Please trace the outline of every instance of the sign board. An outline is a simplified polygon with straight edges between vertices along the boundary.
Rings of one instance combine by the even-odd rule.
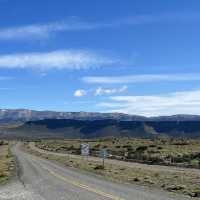
[[[127,152],[125,152],[124,155],[124,157],[128,157],[129,153]]]
[[[104,148],[100,150],[100,157],[104,159],[107,158],[108,154],[107,149]]]
[[[81,155],[86,156],[90,155],[89,154],[89,149],[90,151],[89,146],[89,144],[81,144]]]

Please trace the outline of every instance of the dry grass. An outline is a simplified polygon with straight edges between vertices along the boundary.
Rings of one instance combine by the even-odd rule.
[[[43,140],[36,143],[39,148],[50,151],[59,152],[66,152],[70,153],[79,154],[80,152],[80,145],[83,141],[89,143],[92,155],[98,155],[98,151],[103,147],[107,148],[109,153],[116,157],[121,158],[133,160],[137,160],[141,162],[147,163],[158,164],[171,165],[184,166],[194,168],[200,168],[200,140],[194,140],[172,139],[154,139],[156,140],[145,139],[123,138],[119,139],[115,138],[109,139],[87,140],[82,141],[80,140]],[[137,149],[141,147],[146,147],[146,150],[142,152],[138,152]],[[127,157],[124,156],[126,153]]]
[[[0,145],[0,184],[4,183],[8,180],[11,175],[14,165],[13,157],[12,156],[10,152],[8,143],[4,143],[4,145]]]

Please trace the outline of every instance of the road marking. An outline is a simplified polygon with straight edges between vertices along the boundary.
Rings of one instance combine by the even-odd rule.
[[[48,171],[48,173],[63,181],[67,183],[69,183],[73,185],[86,190],[97,194],[101,196],[106,197],[113,200],[126,200],[120,197],[115,196],[111,194],[106,193],[102,191],[91,187],[87,185],[81,183],[77,181],[71,180],[67,178],[65,178],[62,176],[47,168],[41,165],[41,167],[47,171]]]

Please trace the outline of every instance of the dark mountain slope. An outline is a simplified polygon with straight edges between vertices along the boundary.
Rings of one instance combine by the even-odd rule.
[[[0,137],[19,138],[23,137],[30,138],[37,138],[52,137],[57,138],[55,137],[72,138],[86,138],[103,137],[107,137],[111,136],[120,137],[126,136],[135,137],[143,137],[148,138],[153,136],[154,132],[151,131],[151,128],[148,129],[146,125],[142,122],[109,120],[96,120],[92,121],[88,120],[87,121],[79,120],[55,119],[44,119],[46,120],[33,121],[27,122],[19,127],[9,128],[5,129],[1,134]]]
[[[126,136],[131,137],[150,138],[161,135],[167,135],[173,137],[200,137],[200,121],[184,121],[180,122],[174,121],[129,121],[107,120],[92,120],[94,121],[87,120],[55,119],[44,119],[46,120],[33,121],[27,122],[21,126],[7,129],[6,132],[4,129],[4,134],[1,134],[1,137],[20,137],[35,138],[48,137],[77,138],[86,138],[111,137],[109,136],[118,137],[122,137]]]
[[[157,135],[163,134],[175,137],[200,137],[200,116],[196,115],[179,115],[155,117],[147,118],[147,117],[117,113],[100,113],[78,112],[65,112],[43,111],[38,111],[22,109],[15,110],[9,109],[0,109],[0,137],[8,138],[19,137],[37,138],[44,137],[56,137],[79,138],[105,137],[109,136],[122,137],[120,136],[143,137],[153,137]]]
[[[163,133],[170,136],[175,137],[200,137],[200,121],[152,121],[150,122],[146,122],[147,125],[153,127],[155,131],[159,133]]]

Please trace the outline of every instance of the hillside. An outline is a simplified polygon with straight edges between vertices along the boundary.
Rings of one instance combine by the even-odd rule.
[[[107,120],[92,120],[94,121],[86,120],[57,119],[46,119],[44,120],[34,121],[30,121],[18,126],[8,127],[3,129],[0,133],[0,137],[5,138],[43,138],[88,138],[111,137],[130,137],[147,138],[151,138],[163,135],[173,137],[182,137],[195,138],[200,137],[200,121],[183,121],[179,122],[175,121],[129,121]]]
[[[38,111],[22,109],[17,110],[7,109],[0,109],[0,138],[53,138],[89,138],[108,137],[112,136],[117,137],[121,137],[125,136],[132,137],[151,138],[157,136],[164,135],[174,137],[200,137],[200,116],[194,115],[176,115],[172,116],[150,117],[149,118],[141,116],[116,113],[100,113],[78,112],[65,112],[43,111]]]

